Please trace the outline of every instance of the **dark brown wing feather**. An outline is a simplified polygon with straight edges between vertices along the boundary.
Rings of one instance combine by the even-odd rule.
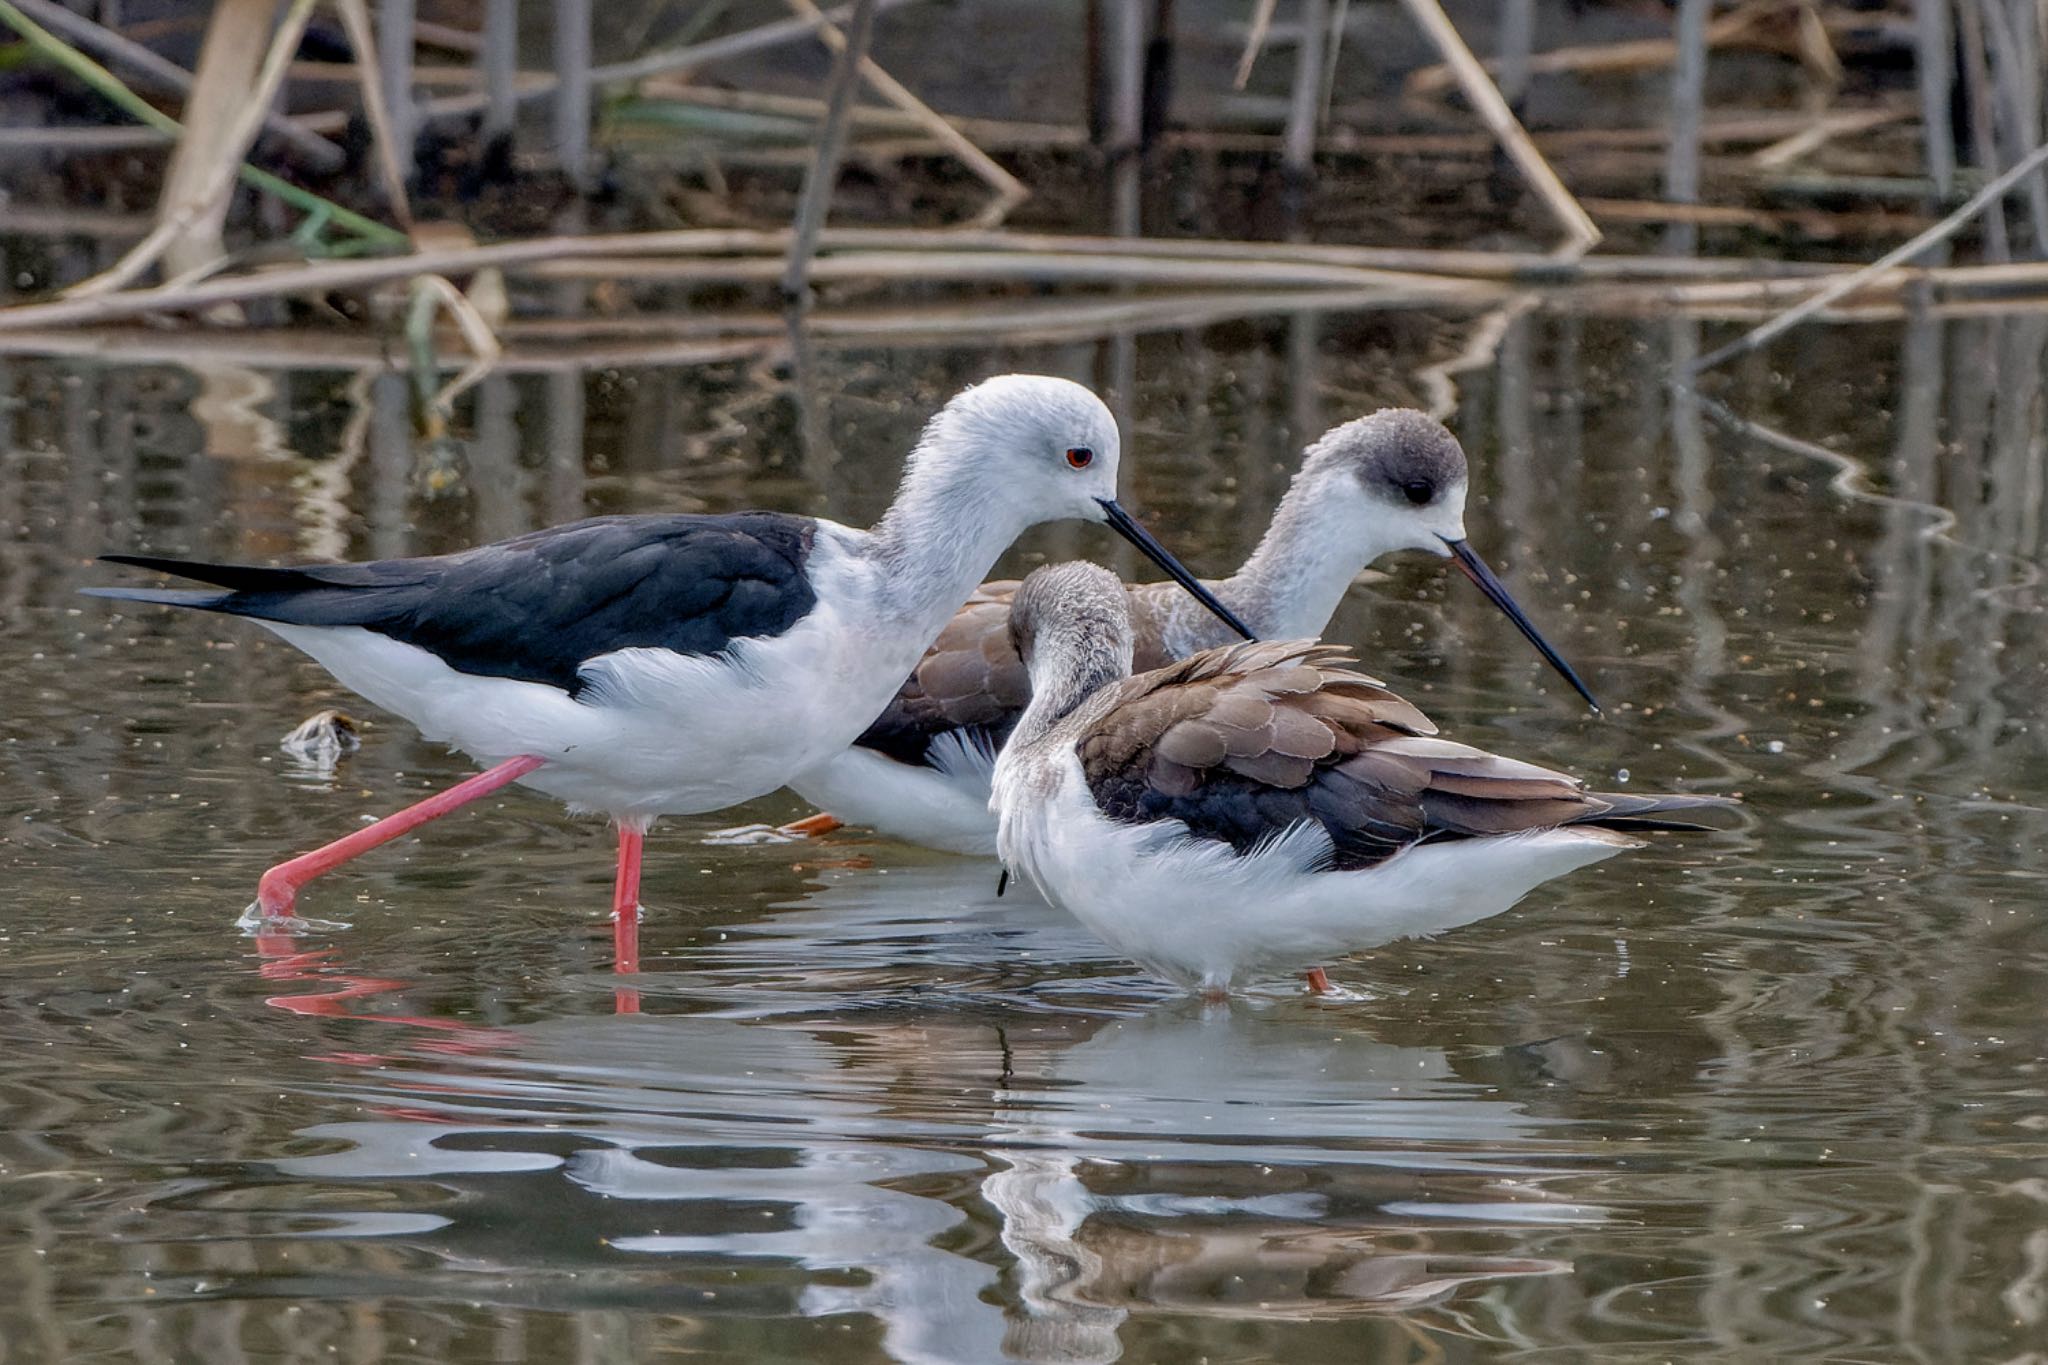
[[[1181,819],[1195,836],[1224,840],[1241,853],[1301,821],[1315,820],[1329,833],[1340,869],[1369,866],[1423,839],[1506,834],[1578,823],[1620,829],[1696,827],[1657,818],[1663,813],[1725,805],[1713,798],[1613,796],[1593,793],[1567,775],[1435,737],[1435,728],[1420,711],[1376,681],[1342,667],[1351,661],[1341,650],[1305,642],[1266,642],[1215,649],[1123,682],[1076,748],[1099,809],[1123,822]]]
[[[1030,699],[1029,673],[1013,645],[1009,629],[1010,602],[1019,584],[1013,579],[984,582],[948,623],[889,706],[854,743],[908,764],[923,765],[933,742],[948,732],[965,731],[982,734],[995,749],[1005,742]],[[1147,597],[1133,593],[1133,617],[1138,636],[1135,667],[1143,671],[1169,662]]]

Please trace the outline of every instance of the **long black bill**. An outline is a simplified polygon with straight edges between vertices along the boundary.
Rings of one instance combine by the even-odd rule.
[[[1247,640],[1256,640],[1256,634],[1224,605],[1169,552],[1112,499],[1096,499],[1104,512],[1107,523],[1212,613]]]
[[[1465,540],[1440,537],[1459,567],[1496,608],[1501,610],[1558,674],[1562,676],[1596,714],[1601,712],[1601,707],[1581,678],[1539,632],[1505,587]]]

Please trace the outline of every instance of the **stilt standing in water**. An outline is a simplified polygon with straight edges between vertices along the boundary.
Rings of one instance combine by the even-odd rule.
[[[1180,984],[1218,997],[1259,972],[1294,970],[1404,937],[1433,934],[1502,912],[1539,883],[1638,845],[1637,832],[1701,828],[1692,817],[1731,804],[1710,796],[1597,794],[1563,774],[1439,738],[1424,714],[1374,680],[1346,669],[1343,652],[1307,641],[1249,643],[1204,651],[1163,669],[1130,676],[1133,641],[1126,590],[1095,565],[1067,564],[1036,571],[1017,591],[1010,622],[1031,675],[1032,701],[996,763],[993,790],[1001,859],[1118,949]]]
[[[448,556],[294,568],[230,566],[124,555],[108,559],[216,584],[216,589],[95,588],[92,595],[249,616],[310,655],[347,687],[482,763],[487,770],[443,793],[264,874],[252,915],[272,926],[285,921],[307,881],[370,849],[515,781],[612,819],[620,834],[615,898],[622,960],[633,954],[643,833],[656,815],[710,812],[766,794],[843,747],[870,722],[1000,553],[1028,526],[1061,518],[1106,522],[1237,629],[1244,628],[1116,503],[1119,438],[1111,413],[1085,388],[1061,379],[1009,374],[960,393],[924,428],[890,511],[869,531],[785,513],[598,517]]]

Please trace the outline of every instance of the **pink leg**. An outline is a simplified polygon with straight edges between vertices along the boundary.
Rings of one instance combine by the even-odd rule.
[[[1313,967],[1304,972],[1308,991],[1312,995],[1326,995],[1332,993],[1332,986],[1323,968]]]
[[[265,918],[283,917],[291,912],[297,894],[309,881],[370,850],[398,838],[424,824],[499,789],[543,765],[543,758],[521,755],[316,850],[270,868],[259,882],[258,907]]]
[[[644,836],[644,830],[637,825],[623,824],[619,828],[619,854],[613,905],[614,969],[617,974],[637,974],[639,970],[639,892]],[[615,992],[615,1006],[618,1013],[639,1013],[639,992],[630,988],[621,988]]]

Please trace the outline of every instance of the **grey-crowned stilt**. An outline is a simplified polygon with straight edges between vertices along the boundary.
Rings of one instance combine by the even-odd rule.
[[[274,925],[290,914],[302,885],[336,865],[513,781],[614,820],[620,833],[615,897],[622,967],[631,969],[643,833],[654,816],[712,811],[768,793],[846,746],[880,712],[935,636],[1012,540],[1031,524],[1066,518],[1106,522],[1226,620],[1232,616],[1115,502],[1120,441],[1112,415],[1089,390],[1063,379],[1008,374],[959,393],[925,427],[889,512],[866,532],[816,518],[765,512],[597,517],[449,556],[269,569],[120,555],[108,559],[215,584],[213,589],[96,588],[93,595],[249,616],[309,654],[347,687],[485,765],[483,774],[321,849],[273,867],[262,879],[253,916]]]
[[[1372,679],[1348,670],[1342,651],[1304,641],[1241,644],[1203,651],[1164,668],[1131,677],[1133,635],[1126,591],[1111,573],[1089,564],[1041,568],[1017,590],[1010,618],[1034,695],[995,764],[993,786],[1000,858],[1119,950],[1177,982],[1219,996],[1252,974],[1308,965],[1404,937],[1435,933],[1502,912],[1537,884],[1637,845],[1636,832],[1699,827],[1689,817],[1731,804],[1715,797],[1600,795],[1564,774],[1439,738],[1423,713]]]
[[[1450,556],[1590,705],[1593,697],[1466,541],[1467,460],[1460,444],[1444,426],[1417,410],[1389,409],[1334,427],[1311,446],[1259,545],[1237,573],[1210,586],[1263,640],[1318,637],[1361,568],[1390,553],[1410,549]],[[1015,581],[985,583],[947,625],[888,707],[847,749],[794,778],[792,788],[829,815],[798,821],[791,832],[823,832],[842,822],[870,826],[894,837],[955,852],[987,855],[995,851],[995,822],[987,807],[992,759],[1031,696],[1027,672],[1009,640],[1008,618]],[[1233,639],[1227,627],[1188,607],[1170,583],[1130,587],[1137,668],[1154,668]]]

